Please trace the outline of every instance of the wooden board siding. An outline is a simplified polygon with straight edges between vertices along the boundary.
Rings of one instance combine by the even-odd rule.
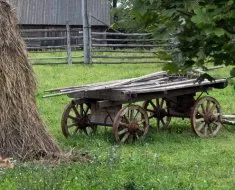
[[[9,2],[16,8],[17,14],[21,25],[66,25],[66,22],[69,21],[71,25],[82,25],[82,0],[6,0]],[[110,25],[110,8],[108,0],[88,0],[88,10],[90,11],[91,15],[95,17],[103,22],[107,25]],[[103,26],[103,24],[92,18],[92,25]]]

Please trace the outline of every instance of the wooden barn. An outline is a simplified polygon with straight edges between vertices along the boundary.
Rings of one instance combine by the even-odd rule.
[[[26,29],[65,29],[68,22],[72,29],[76,28],[81,29],[83,24],[82,17],[82,0],[7,0],[16,10],[20,25],[22,31]],[[88,10],[91,16],[91,23],[93,31],[105,31],[109,27],[110,23],[110,4],[108,0],[88,0]],[[45,32],[31,33],[27,32],[29,33],[22,34],[28,37],[41,36],[47,37],[54,36],[58,36],[64,35],[63,32]],[[51,40],[50,45],[61,43],[57,41],[53,43]],[[49,42],[46,42],[48,46]]]

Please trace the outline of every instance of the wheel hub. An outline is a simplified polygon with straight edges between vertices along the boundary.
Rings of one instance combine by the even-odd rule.
[[[76,121],[77,125],[80,129],[84,129],[89,125],[89,121],[88,117],[85,116],[80,119],[77,119]]]
[[[134,133],[138,131],[139,129],[139,125],[136,123],[130,123],[128,126],[128,130],[130,133]]]
[[[204,117],[204,120],[206,124],[209,124],[217,120],[216,119],[216,118],[212,113],[208,112],[210,113],[206,113]]]
[[[167,113],[165,109],[161,108],[157,108],[155,111],[155,114],[154,114],[157,119],[161,119],[165,117],[166,115],[167,117]]]

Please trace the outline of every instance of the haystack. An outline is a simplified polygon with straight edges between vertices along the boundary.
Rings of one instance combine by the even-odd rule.
[[[36,83],[34,73],[31,65],[28,60],[26,48],[19,31],[17,24],[18,23],[14,11],[5,0],[0,0],[0,156],[17,158],[23,160],[34,159],[51,154],[49,155],[61,153],[59,148],[46,130],[39,115],[36,104],[35,96],[36,88]]]

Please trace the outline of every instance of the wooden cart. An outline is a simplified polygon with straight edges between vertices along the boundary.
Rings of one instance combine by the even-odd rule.
[[[62,116],[61,125],[64,136],[68,137],[81,131],[89,134],[90,130],[95,130],[98,125],[105,126],[112,126],[113,135],[118,142],[130,142],[144,137],[147,133],[150,125],[155,126],[159,129],[168,127],[172,117],[190,118],[193,130],[199,137],[214,137],[222,127],[222,121],[221,106],[215,98],[208,96],[202,96],[202,94],[213,88],[217,88],[221,89],[227,86],[227,79],[217,79],[212,81],[204,80],[199,82],[196,77],[170,75],[166,72],[158,72],[152,74],[137,78],[100,83],[84,86],[63,88],[50,90],[46,92],[55,93],[43,97],[50,97],[64,95],[71,97],[72,101],[67,105]],[[199,96],[196,96],[197,91],[201,93]]]

